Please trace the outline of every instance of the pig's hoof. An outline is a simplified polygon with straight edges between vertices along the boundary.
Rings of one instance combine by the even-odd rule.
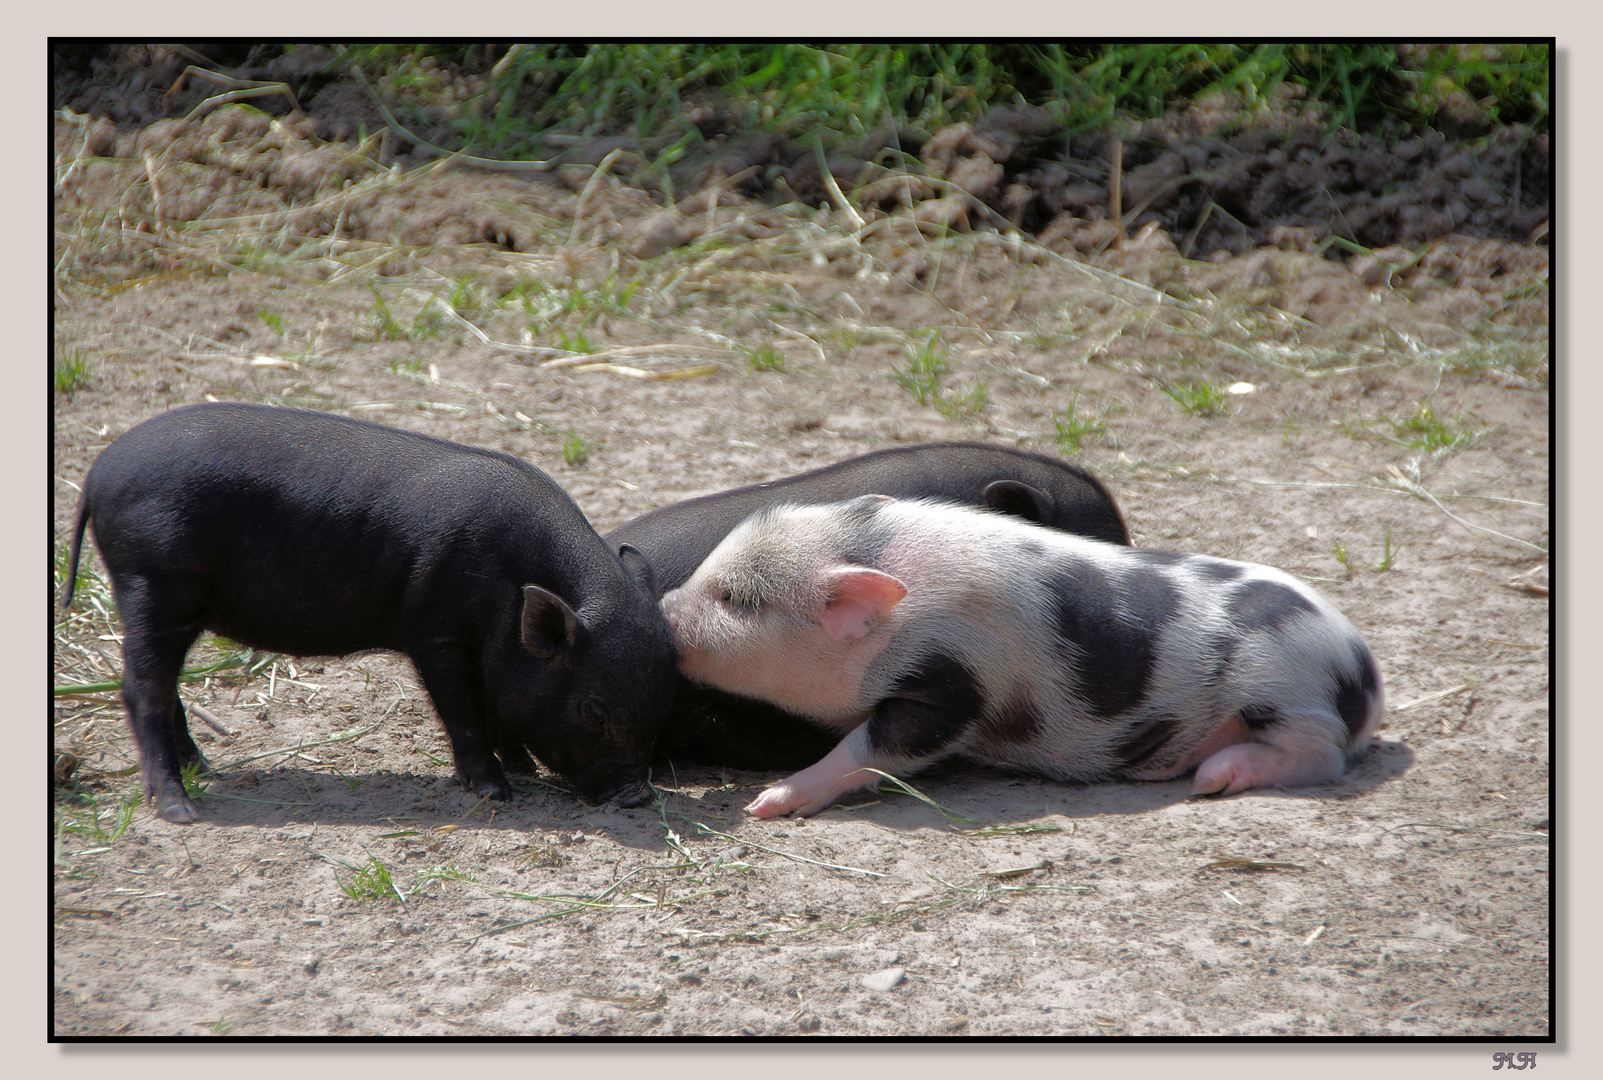
[[[774,818],[791,813],[796,807],[799,801],[790,791],[782,786],[776,786],[766,790],[745,807],[746,812],[760,818]]]
[[[1242,743],[1227,747],[1211,756],[1198,767],[1190,795],[1228,795],[1253,788],[1270,787],[1294,787],[1340,779],[1344,770],[1341,752],[1333,747],[1326,753],[1305,751],[1295,752],[1259,743]]]
[[[622,808],[630,808],[642,806],[651,801],[653,794],[648,784],[642,781],[629,781],[602,794],[596,801],[602,804]]]
[[[177,794],[168,794],[157,798],[155,808],[157,816],[166,821],[177,824],[192,824],[198,816],[198,811],[193,802],[181,792]]]
[[[483,778],[475,781],[458,773],[458,779],[474,794],[482,799],[491,799],[504,801],[510,799],[511,791],[509,783],[503,778]]]
[[[1250,761],[1243,755],[1221,751],[1208,759],[1198,767],[1190,793],[1191,796],[1221,796],[1233,794],[1258,785],[1253,774]],[[1230,750],[1240,749],[1231,746]]]

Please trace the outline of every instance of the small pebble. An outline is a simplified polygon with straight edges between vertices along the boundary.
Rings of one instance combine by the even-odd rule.
[[[899,967],[894,967],[865,976],[862,980],[862,985],[869,990],[880,992],[888,991],[904,982],[906,977],[906,969]]]

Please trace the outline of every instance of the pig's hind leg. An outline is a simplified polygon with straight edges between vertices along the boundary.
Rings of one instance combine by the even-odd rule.
[[[1213,751],[1197,766],[1191,795],[1227,795],[1252,788],[1271,787],[1295,787],[1338,780],[1344,774],[1346,728],[1339,717],[1333,716],[1277,717],[1235,725],[1245,733],[1250,728],[1248,739]]]
[[[204,766],[204,760],[188,730],[185,714],[178,696],[178,680],[186,654],[202,629],[201,600],[193,588],[175,584],[160,584],[146,577],[113,578],[114,594],[124,627],[122,696],[138,750],[145,793],[160,818],[179,824],[191,824],[199,812],[184,790],[181,773],[186,765]]]

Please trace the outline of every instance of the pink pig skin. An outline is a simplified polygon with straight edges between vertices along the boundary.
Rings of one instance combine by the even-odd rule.
[[[867,740],[861,726],[849,734],[819,762],[768,788],[744,808],[756,817],[769,818],[791,814],[806,817],[817,813],[846,793],[876,783],[882,776],[864,767],[859,757],[868,754]]]
[[[847,736],[823,759],[765,791],[745,809],[756,816],[767,818],[794,813],[803,816],[814,815],[845,793],[875,783],[880,775],[862,768],[870,750],[860,728]],[[897,604],[906,596],[907,588],[893,576],[861,567],[836,567],[821,575],[830,592],[824,606],[811,613],[830,637],[839,642],[859,642],[883,624]]]
[[[806,611],[808,621],[822,628],[827,637],[853,658],[853,669],[870,661],[885,644],[884,635],[869,641],[908,592],[906,586],[892,575],[860,566],[838,566],[825,569],[818,575],[824,601]],[[754,815],[767,818],[794,813],[804,816],[815,814],[845,793],[874,783],[880,776],[862,767],[869,754],[866,738],[854,730],[820,761],[767,790],[745,808]],[[686,642],[676,624],[678,609],[671,601],[664,606],[667,617],[681,643],[682,669],[691,677],[706,676],[712,661],[707,651]],[[794,698],[811,695],[816,709],[819,684],[814,680],[807,690],[794,690]],[[868,717],[858,709],[841,727],[858,726]],[[854,692],[859,680],[836,680],[837,684]]]
[[[886,619],[894,608],[907,594],[907,587],[894,577],[879,571],[853,566],[843,566],[825,570],[820,579],[830,595],[822,610],[814,610],[811,614],[832,638],[840,642],[854,641],[866,636]]]
[[[704,647],[694,635],[686,632],[681,616],[681,594],[672,593],[664,601],[664,612],[679,644],[681,670],[688,676],[714,685],[737,677],[750,694],[787,705],[847,732],[867,718],[857,699],[864,671],[889,640],[884,624],[908,589],[890,574],[859,566],[837,566],[818,573],[822,601],[806,609],[807,626],[783,627],[784,639],[766,642],[756,651],[730,652]],[[807,664],[796,664],[797,657],[807,657]]]
[[[785,694],[792,704],[809,706],[814,713],[831,705],[839,694],[854,695],[862,680],[857,674],[882,650],[892,629],[885,625],[907,593],[907,586],[892,575],[863,566],[839,565],[822,569],[817,576],[823,599],[802,612],[810,625],[821,629],[843,658],[823,667],[835,677],[825,680],[818,678],[818,630],[804,631],[792,648],[765,650],[763,656],[742,658],[741,678],[760,682],[767,675],[768,694]],[[834,719],[831,725],[849,733],[826,757],[768,789],[744,808],[755,816],[766,818],[789,815],[812,816],[849,792],[875,784],[882,777],[867,764],[874,756],[861,725],[869,716],[852,701],[847,714]],[[671,594],[664,604],[665,614],[680,643],[682,671],[693,678],[716,680],[717,659],[682,634],[675,599]],[[790,687],[781,673],[790,671],[790,663],[798,654],[810,657],[806,686]],[[764,661],[778,660],[777,668]]]

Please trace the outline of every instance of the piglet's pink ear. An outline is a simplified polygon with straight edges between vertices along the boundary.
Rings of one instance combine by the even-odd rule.
[[[907,594],[907,589],[897,578],[883,572],[860,566],[842,566],[823,571],[823,580],[829,596],[817,619],[832,638],[843,642],[862,638],[877,626]]]

